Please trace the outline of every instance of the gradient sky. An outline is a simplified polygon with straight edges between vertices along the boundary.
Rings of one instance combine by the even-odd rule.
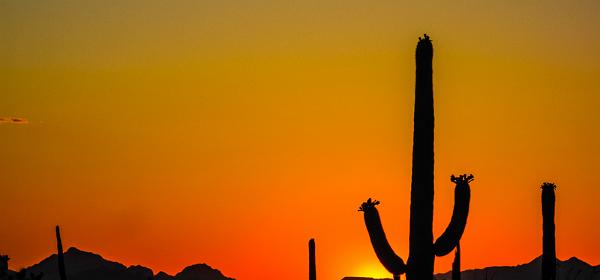
[[[557,182],[557,252],[560,259],[576,256],[592,264],[600,264],[600,185],[596,177],[600,172],[600,1],[440,1],[408,4],[403,1],[157,1],[0,1],[0,117],[24,120],[0,122],[0,213],[0,253],[11,255],[11,269],[30,265],[55,252],[53,225],[61,224],[65,246],[74,246],[129,265],[139,264],[173,273],[192,263],[205,262],[238,279],[307,279],[307,241],[316,237],[318,278],[339,279],[346,275],[388,277],[374,255],[358,206],[369,196],[381,200],[380,213],[389,238],[398,254],[407,258],[414,89],[414,51],[418,36],[427,31],[434,43],[434,86],[436,117],[436,178],[434,235],[438,237],[449,221],[453,203],[452,173],[472,172],[477,178],[472,184],[471,212],[462,243],[463,269],[524,263],[541,254],[541,182]],[[436,272],[449,271],[452,255],[436,259]]]

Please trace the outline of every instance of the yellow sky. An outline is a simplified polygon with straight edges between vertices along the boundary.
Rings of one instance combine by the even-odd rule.
[[[464,268],[525,263],[541,253],[540,183],[547,180],[557,182],[557,250],[559,259],[575,255],[593,264],[600,264],[600,205],[600,187],[595,179],[600,158],[600,5],[598,1],[447,1],[411,4],[394,1],[219,1],[215,3],[196,1],[20,1],[0,1],[0,117],[27,119],[27,124],[0,122],[0,211],[6,216],[0,229],[0,253],[11,255],[12,269],[35,263],[54,251],[53,225],[62,224],[64,243],[128,264],[140,264],[174,273],[190,263],[205,262],[238,279],[306,279],[307,239],[316,237],[319,279],[341,279],[344,275],[387,276],[375,257],[357,207],[369,196],[382,201],[380,212],[390,241],[401,256],[407,257],[414,79],[414,50],[418,36],[427,31],[434,43],[434,86],[436,117],[436,158],[435,237],[442,232],[451,217],[452,195],[451,173],[473,172],[477,179],[472,185],[471,214],[462,244]],[[436,272],[449,271],[452,256],[436,259]]]

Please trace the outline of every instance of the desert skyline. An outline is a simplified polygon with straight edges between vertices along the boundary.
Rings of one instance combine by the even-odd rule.
[[[563,1],[504,3],[500,1],[451,3],[407,4],[388,1],[368,5],[357,1],[311,1],[299,3],[232,1],[217,4],[189,1],[69,2],[4,1],[0,7],[0,103],[0,118],[22,120],[23,124],[0,122],[0,190],[0,211],[8,216],[0,230],[0,253],[11,255],[11,269],[34,264],[54,251],[53,227],[60,223],[65,245],[95,252],[125,264],[139,264],[173,273],[192,263],[206,263],[237,279],[307,278],[306,241],[316,238],[318,279],[340,279],[344,276],[390,277],[374,255],[358,207],[369,196],[381,201],[381,213],[390,242],[400,255],[407,256],[414,87],[414,53],[417,37],[430,33],[434,46],[433,80],[436,112],[434,234],[439,237],[452,213],[453,194],[450,174],[473,173],[471,212],[461,244],[463,269],[524,263],[541,254],[540,184],[546,180],[557,184],[556,218],[557,258],[566,260],[573,255],[594,265],[600,264],[600,204],[600,187],[595,179],[600,158],[600,79],[600,4],[593,1]],[[450,271],[452,256],[437,258],[435,272]]]

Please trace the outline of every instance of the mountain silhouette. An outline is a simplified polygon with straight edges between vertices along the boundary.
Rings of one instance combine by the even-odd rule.
[[[536,258],[529,263],[515,266],[501,266],[489,267],[481,269],[474,269],[462,271],[461,276],[461,280],[530,280],[541,279],[541,256]],[[575,257],[569,259],[564,261],[557,260],[557,280],[600,280],[600,265],[593,266]],[[452,280],[452,271],[434,275],[434,280]],[[345,277],[341,280],[375,280],[374,278],[360,277]],[[391,280],[391,278],[377,279],[378,280]]]
[[[83,251],[71,246],[64,254],[65,264],[69,280],[233,280],[235,279],[224,276],[220,271],[205,264],[196,264],[187,267],[180,272],[173,276],[161,271],[155,275],[151,269],[138,265],[131,266],[127,267],[117,262],[106,260],[101,255]],[[59,273],[57,268],[58,256],[54,254],[39,263],[27,268],[28,272],[38,273],[43,272],[44,274],[43,280],[59,280]]]
[[[186,267],[183,271],[180,272],[175,275],[174,279],[179,280],[202,280],[207,279],[205,280],[220,279],[231,279],[233,278],[228,278],[224,276],[220,271],[216,270],[205,264],[198,264]]]
[[[197,264],[189,266],[173,276],[161,271],[156,274],[150,269],[143,266],[137,265],[127,267],[119,263],[105,259],[100,255],[70,247],[64,254],[69,280],[235,280],[223,275],[220,271],[205,264]],[[462,280],[524,280],[541,279],[541,255],[528,263],[515,266],[497,266],[463,271],[461,275]],[[593,266],[575,257],[566,260],[557,262],[557,280],[600,280],[600,265]],[[57,255],[53,254],[39,263],[27,268],[27,272],[44,273],[43,280],[59,280],[57,265],[58,259]],[[434,275],[434,280],[451,280],[451,271]],[[341,280],[391,280],[390,278],[378,279],[366,277],[345,277]],[[11,274],[16,273],[11,270]]]

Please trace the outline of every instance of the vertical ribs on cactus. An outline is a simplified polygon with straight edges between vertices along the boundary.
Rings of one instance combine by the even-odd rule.
[[[358,210],[364,212],[364,218],[373,248],[378,258],[385,268],[393,275],[395,279],[399,279],[399,275],[406,273],[407,280],[414,280],[433,279],[434,257],[448,255],[457,245],[465,229],[469,210],[470,196],[470,188],[469,183],[473,180],[474,176],[465,174],[458,176],[452,175],[450,179],[455,185],[454,195],[455,201],[452,217],[448,226],[441,236],[433,243],[434,156],[434,116],[432,74],[433,47],[429,36],[425,35],[418,42],[416,50],[416,71],[414,125],[410,216],[409,256],[407,263],[393,251],[386,237],[377,208],[380,202],[369,198]]]

